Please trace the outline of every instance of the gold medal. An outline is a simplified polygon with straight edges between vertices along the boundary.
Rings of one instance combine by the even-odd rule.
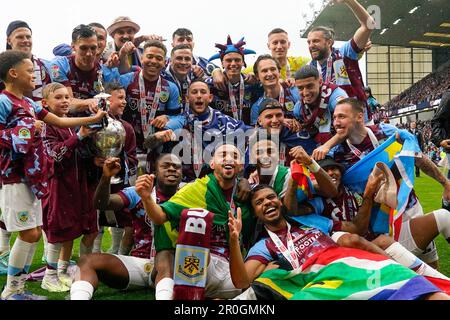
[[[147,273],[151,273],[153,269],[153,264],[149,262],[148,262],[144,264],[144,272]]]

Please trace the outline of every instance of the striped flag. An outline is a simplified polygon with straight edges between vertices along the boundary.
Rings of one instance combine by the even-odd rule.
[[[314,186],[313,188],[312,180],[314,177],[310,172],[308,168],[304,165],[296,162],[291,163],[291,170],[292,178],[298,183],[297,194],[297,198],[298,202],[302,202],[313,198]]]
[[[308,259],[299,269],[290,271],[279,269],[273,269],[265,272],[251,285],[257,299],[304,300],[413,300],[434,292],[442,291],[426,279],[407,268],[384,256],[353,248],[331,247]]]
[[[414,157],[421,155],[420,150],[415,136],[405,130],[399,130],[400,138],[404,141],[403,144],[398,143],[394,134],[381,145],[347,170],[343,178],[343,183],[352,190],[363,194],[368,177],[374,167],[376,162],[384,162],[391,170],[395,166],[399,173],[397,180],[398,191],[397,196],[398,203],[397,208],[390,208],[386,205],[374,206],[372,212],[370,226],[375,233],[388,233],[397,240],[400,233],[400,229],[402,220],[402,215],[405,211],[414,182]]]

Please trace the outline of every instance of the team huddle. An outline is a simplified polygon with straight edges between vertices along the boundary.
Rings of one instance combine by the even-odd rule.
[[[269,31],[267,46],[271,53],[259,55],[252,67],[245,64],[245,55],[257,53],[245,47],[244,37],[235,43],[229,36],[224,44],[215,44],[217,52],[208,59],[194,55],[194,34],[184,27],[173,32],[170,52],[159,35],[136,36],[141,27],[126,16],[117,17],[107,29],[98,22],[74,27],[70,45],[55,46],[51,62],[32,55],[32,30],[26,22],[17,20],[7,26],[7,50],[0,54],[0,265],[7,277],[1,300],[47,300],[25,289],[37,244],[43,236],[45,245],[42,287],[50,292],[69,292],[72,300],[91,300],[100,282],[115,289],[154,288],[156,300],[198,299],[449,299],[450,279],[438,271],[438,253],[433,240],[440,234],[450,242],[450,212],[439,208],[425,215],[407,174],[414,165],[443,186],[443,198],[450,201],[450,183],[433,162],[419,152],[414,135],[374,119],[357,60],[371,47],[372,17],[356,0],[335,0],[352,11],[360,24],[353,37],[339,48],[334,47],[334,31],[327,27],[314,27],[308,34],[309,57],[287,55],[290,44],[287,32],[280,28]],[[113,121],[123,132],[122,148],[113,154],[99,148],[98,137],[107,131]],[[111,226],[113,245],[110,253],[100,252],[103,228]],[[77,264],[71,262],[74,240],[81,238]],[[390,156],[366,165],[380,151]],[[9,241],[13,232],[19,233],[12,246]]]

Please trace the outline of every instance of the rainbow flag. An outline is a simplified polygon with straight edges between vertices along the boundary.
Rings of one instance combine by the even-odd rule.
[[[298,182],[297,194],[297,198],[298,202],[303,202],[309,200],[313,198],[314,188],[312,182],[313,176],[305,165],[294,162],[291,166],[291,174],[293,179]]]
[[[280,300],[413,300],[418,299],[427,294],[442,291],[426,279],[407,268],[384,256],[352,248],[332,247],[306,260],[300,269],[290,271],[279,269],[273,269],[265,272],[255,280],[251,287],[257,299]]]
[[[397,180],[398,190],[397,196],[398,200],[398,204],[397,208],[389,208],[387,205],[373,206],[370,225],[373,231],[377,233],[388,233],[397,240],[401,226],[402,216],[406,208],[410,194],[414,184],[414,157],[420,155],[421,153],[415,136],[405,130],[399,130],[400,137],[403,141],[403,144],[398,143],[394,134],[377,148],[347,170],[343,178],[343,183],[352,190],[363,193],[369,176],[376,162],[384,162],[389,168],[393,169],[394,164],[400,175]]]

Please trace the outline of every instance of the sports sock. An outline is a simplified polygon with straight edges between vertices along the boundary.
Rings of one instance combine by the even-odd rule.
[[[102,243],[104,232],[104,228],[102,227],[100,227],[99,231],[94,241],[93,249],[92,252],[95,253],[101,253],[102,251]]]
[[[58,272],[59,274],[66,273],[67,273],[67,270],[69,265],[69,261],[66,261],[58,259],[58,263],[57,261],[58,266],[57,269],[58,267]]]
[[[0,254],[3,253],[10,251],[10,243],[11,233],[6,230],[2,228],[0,228]]]
[[[24,272],[28,274],[29,272],[30,267],[31,267],[34,256],[37,243],[37,242],[30,244],[30,248],[27,256],[26,263],[24,267]]]
[[[445,209],[440,209],[433,211],[433,212],[439,233],[442,234],[445,239],[450,243],[450,212]]]
[[[1,295],[4,298],[16,292],[18,292],[22,289],[21,286],[22,282],[20,278],[24,271],[28,258],[30,251],[33,251],[34,255],[33,244],[24,241],[17,237],[10,252],[8,264],[8,273],[7,278],[6,285]]]
[[[117,254],[119,250],[120,246],[124,231],[124,229],[122,228],[111,227],[110,229],[111,231],[112,242],[111,247],[108,251],[110,253],[112,253]]]
[[[155,299],[158,300],[173,300],[173,296],[174,280],[170,278],[162,278],[157,284],[155,290]]]
[[[91,283],[87,282],[88,281],[78,280],[80,281],[75,281],[72,285],[70,291],[70,299],[73,300],[90,300],[92,297],[94,290],[94,288]]]
[[[46,258],[47,263],[47,267],[46,274],[48,270],[52,270],[56,271],[58,268],[58,262],[61,248],[62,244],[60,243],[48,243],[47,256],[46,255],[47,259]]]
[[[392,245],[385,249],[385,251],[392,259],[401,264],[421,275],[444,279],[448,279],[448,278],[424,262],[409,251],[398,242],[394,242]]]
[[[45,232],[42,232],[42,236],[44,247],[43,254],[42,258],[46,261],[47,261],[48,247],[48,243],[47,238]]]

